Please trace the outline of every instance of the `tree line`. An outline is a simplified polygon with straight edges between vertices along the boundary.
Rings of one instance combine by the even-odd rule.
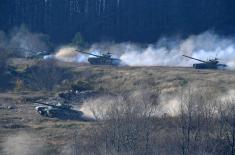
[[[87,42],[91,42],[108,40],[117,41],[154,42],[160,37],[168,35],[171,36],[179,35],[183,37],[188,35],[200,33],[207,30],[214,30],[219,33],[228,34],[234,33],[235,20],[233,14],[235,14],[235,0],[196,0],[173,0],[169,1],[163,0],[1,0],[0,9],[0,29],[8,31],[13,27],[25,24],[31,31],[44,33],[49,35],[54,42],[59,43],[63,43],[71,41],[75,33],[80,32]]]

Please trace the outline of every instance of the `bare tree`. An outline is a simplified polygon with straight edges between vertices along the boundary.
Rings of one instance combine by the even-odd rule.
[[[190,151],[191,143],[192,125],[192,118],[193,108],[193,104],[191,96],[191,91],[189,88],[188,94],[186,97],[182,96],[181,99],[180,115],[179,118],[179,135],[181,151],[183,155],[189,154],[191,150]]]
[[[227,102],[223,104],[222,103],[219,109],[219,114],[220,130],[219,135],[220,133],[220,140],[223,144],[223,150],[220,150],[224,153],[234,155],[235,153],[235,106],[233,102],[234,101],[229,101],[231,102]]]
[[[117,98],[113,98],[114,102],[103,114],[97,114],[98,112],[94,110],[94,115],[98,116],[102,116],[102,121],[99,122],[99,129],[91,135],[97,135],[91,137],[94,139],[90,141],[95,142],[95,145],[104,150],[103,154],[125,154],[123,153],[132,154],[151,154],[151,151],[154,150],[154,145],[153,145],[151,136],[154,132],[153,123],[154,117],[156,110],[157,105],[150,104],[146,101],[141,99],[137,101],[130,97],[127,100],[122,97]]]
[[[100,101],[102,103],[109,103],[103,106],[95,102],[96,107],[94,107],[93,112],[98,121],[88,132],[91,136],[88,138],[89,143],[85,144],[85,147],[80,147],[88,154],[138,154],[144,155],[159,154],[181,154],[185,155],[194,154],[234,154],[235,142],[235,107],[232,101],[224,103],[219,101],[212,96],[208,90],[199,89],[193,90],[189,88],[184,92],[182,94],[180,112],[178,115],[174,116],[159,117],[158,108],[157,104],[149,103],[149,98],[144,95],[144,99],[138,96],[116,97],[111,97],[112,103],[105,98]]]
[[[190,88],[187,90],[189,91],[184,94],[182,94],[180,111],[180,115],[178,117],[178,138],[180,142],[181,153],[185,155],[187,154],[209,152],[213,151],[214,146],[211,136],[214,131],[213,126],[216,125],[215,122],[216,105],[214,101],[210,98],[210,96],[207,92],[207,90],[198,90],[194,91]]]

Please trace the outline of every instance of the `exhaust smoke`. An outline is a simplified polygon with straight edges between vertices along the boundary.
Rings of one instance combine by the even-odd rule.
[[[224,38],[210,32],[206,32],[199,35],[194,35],[187,38],[188,39],[178,41],[178,40],[173,41],[168,39],[163,39],[156,43],[157,44],[149,45],[145,48],[142,48],[137,45],[128,45],[125,51],[120,58],[126,63],[131,66],[179,66],[183,67],[192,66],[193,63],[199,63],[193,60],[182,57],[183,54],[200,59],[205,60],[217,57],[221,60],[221,64],[222,63],[228,64],[229,68],[235,69],[235,41],[230,38]]]
[[[0,49],[6,49],[6,50],[14,52],[14,54],[18,56],[29,57],[34,55],[39,52],[46,51],[48,51],[49,47],[48,38],[46,35],[38,33],[33,33],[28,30],[23,24],[22,26],[14,28],[10,33],[6,33],[2,31],[0,31]]]
[[[146,113],[150,116],[155,117],[161,117],[166,115],[168,116],[175,117],[180,115],[182,111],[182,107],[187,107],[190,103],[195,108],[201,104],[204,106],[212,106],[209,108],[215,109],[219,107],[219,106],[223,106],[227,104],[234,104],[235,90],[231,89],[222,94],[218,95],[218,94],[211,96],[208,90],[202,89],[196,89],[190,90],[187,89],[183,91],[184,92],[171,94],[164,93],[157,95],[156,102],[152,102],[149,98],[153,95],[142,91],[135,91],[130,94],[128,98],[122,96],[114,97],[108,96],[104,96],[88,100],[88,101],[84,102],[80,109],[86,117],[91,118],[94,120],[108,120],[112,114],[116,111],[127,113],[131,112],[131,115],[133,111],[136,115]]]
[[[63,47],[59,49],[57,53],[56,51],[55,57],[56,59],[66,62],[77,62],[79,63],[86,62],[86,56],[84,56],[80,54],[77,52],[75,51],[78,50],[74,47]]]
[[[80,53],[75,50],[78,50],[78,48],[70,46],[64,46],[60,48],[54,53],[56,54],[48,55],[44,56],[45,61],[47,59],[55,59],[63,62],[67,62],[84,63],[88,63],[87,58],[88,60],[88,56]]]
[[[235,42],[233,38],[224,37],[220,36],[209,31],[198,35],[193,35],[185,39],[179,39],[163,38],[154,44],[144,45],[132,43],[97,43],[93,45],[86,51],[90,53],[109,52],[113,53],[114,57],[120,58],[124,64],[131,66],[170,66],[187,67],[191,67],[193,63],[198,63],[198,61],[193,60],[182,57],[182,55],[186,55],[200,59],[205,60],[211,59],[216,57],[219,58],[221,63],[227,64],[230,69],[235,69]],[[81,63],[82,62],[87,62],[88,55],[73,52],[77,48],[71,47],[64,47],[59,50],[55,56],[58,60]]]

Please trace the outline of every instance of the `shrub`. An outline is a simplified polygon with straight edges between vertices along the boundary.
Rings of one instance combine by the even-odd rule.
[[[71,90],[77,91],[75,90],[80,91],[84,91],[93,89],[92,85],[90,83],[86,81],[83,81],[79,80],[77,81],[73,84],[72,84],[71,88],[73,89]]]
[[[15,91],[22,91],[24,88],[24,84],[23,80],[17,79],[15,83]]]
[[[52,60],[49,61],[43,61],[27,69],[26,68],[25,78],[25,82],[29,88],[33,89],[34,90],[52,90],[62,82],[64,80],[73,78],[72,77],[72,73],[64,68],[58,66],[55,61],[50,61]]]

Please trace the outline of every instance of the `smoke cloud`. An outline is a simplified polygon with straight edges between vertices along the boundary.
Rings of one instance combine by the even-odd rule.
[[[194,88],[196,89],[191,90],[190,95],[187,88],[184,92],[172,94],[167,94],[165,93],[154,96],[157,97],[153,102],[149,98],[151,98],[152,94],[141,91],[135,91],[130,94],[128,98],[125,98],[121,96],[115,97],[108,96],[104,96],[93,99],[87,100],[89,101],[84,102],[80,110],[84,113],[84,115],[95,120],[104,120],[109,119],[109,115],[112,114],[114,109],[125,113],[126,108],[131,111],[135,111],[137,109],[136,113],[149,113],[155,117],[161,117],[165,115],[170,116],[178,116],[181,112],[181,108],[185,106],[189,103],[193,103],[193,106],[197,106],[200,104],[206,104],[203,106],[210,106],[211,103],[213,106],[224,105],[225,103],[229,104],[233,104],[234,97],[235,93],[235,90],[232,89],[227,91],[223,94],[211,96],[206,90],[202,89],[198,89]],[[137,110],[141,109],[140,111]],[[199,99],[204,99],[202,100]]]
[[[124,100],[119,97],[119,100],[115,97],[99,97],[101,98],[92,99],[88,101],[83,103],[83,105],[80,110],[84,113],[84,115],[95,120],[104,120],[108,119],[110,114],[113,109],[117,109],[122,112],[131,107],[129,107],[130,105],[133,109],[131,110],[138,109],[139,109],[141,113],[151,113],[152,116],[160,117],[165,114],[169,115],[170,116],[175,116],[179,114],[180,110],[180,106],[181,102],[180,101],[177,97],[175,98],[168,99],[161,97],[160,103],[158,105],[154,105],[147,107],[146,106],[148,103],[150,106],[149,101],[141,102],[136,101]],[[139,96],[136,97],[139,98]]]
[[[65,62],[69,62],[82,63],[88,63],[88,59],[90,56],[90,55],[77,52],[80,50],[76,47],[72,46],[64,46],[60,48],[55,52],[55,54],[44,56],[44,59],[54,59]],[[91,50],[86,51],[86,52],[94,54],[100,55],[100,51],[96,49],[89,49]]]
[[[114,105],[118,102],[117,101],[121,99],[121,98],[112,97],[108,96],[104,96],[97,98],[88,100],[85,102],[83,104],[80,110],[81,111],[84,113],[84,116],[88,117],[94,120],[102,120],[107,118],[107,114],[113,106]]]
[[[217,57],[220,59],[221,63],[225,63],[231,68],[235,68],[235,47],[234,40],[230,38],[224,38],[210,32],[205,32],[205,33],[198,35],[191,36],[184,40],[177,40],[173,41],[168,39],[163,39],[158,42],[154,45],[148,45],[145,49],[138,46],[129,44],[124,52],[120,57],[125,63],[131,66],[153,66],[157,65],[162,66],[184,66],[182,67],[190,66],[194,63],[198,63],[197,61],[189,59],[182,57],[183,54],[191,56],[200,59],[205,60]]]
[[[43,150],[44,145],[42,140],[38,137],[36,137],[32,135],[24,133],[18,133],[20,134],[10,136],[8,137],[7,138],[3,144],[3,150],[6,154],[7,155],[38,155],[43,154],[42,150]]]
[[[82,55],[75,51],[78,49],[74,47],[69,47],[69,46],[67,47],[63,47],[58,50],[54,56],[56,59],[61,61],[68,62],[84,62],[86,61],[86,57]]]
[[[98,43],[94,44],[88,49],[85,51],[92,53],[102,53],[109,52],[113,53],[113,56],[121,59],[123,63],[132,66],[170,66],[191,67],[193,63],[199,63],[197,61],[182,57],[183,54],[194,57],[199,59],[206,60],[211,59],[216,57],[219,58],[221,63],[227,64],[230,68],[235,69],[235,42],[233,38],[223,37],[209,31],[198,35],[193,35],[185,39],[173,38],[163,38],[154,44],[144,45],[137,44],[133,43]],[[65,56],[60,57],[60,60],[67,60],[75,62],[87,62],[86,60],[88,56],[83,54],[75,54],[67,51],[69,54]],[[71,57],[68,56],[71,55]]]
[[[17,27],[12,30],[11,32],[7,33],[0,31],[0,49],[6,49],[6,50],[14,52],[15,55],[19,55],[25,57],[33,56],[34,55],[38,52],[47,51],[49,48],[49,43],[48,38],[46,35],[37,33],[31,33],[23,24],[21,27]]]

